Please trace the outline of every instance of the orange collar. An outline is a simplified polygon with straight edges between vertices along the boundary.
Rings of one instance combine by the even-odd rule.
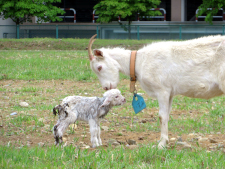
[[[135,86],[136,79],[135,72],[135,63],[137,51],[133,51],[131,52],[130,63],[130,92],[134,93],[135,89],[136,91]]]

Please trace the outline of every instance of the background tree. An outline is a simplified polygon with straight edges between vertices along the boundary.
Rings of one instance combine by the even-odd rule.
[[[220,8],[221,8],[225,7],[225,0],[203,0],[203,3],[197,8],[199,9],[198,16],[200,16],[204,14],[206,14],[206,16],[205,21],[210,23],[211,24],[212,24],[213,16],[217,15],[218,12]],[[213,8],[213,10],[207,10],[207,8]]]
[[[137,13],[141,14],[138,16],[150,16],[161,15],[161,12],[157,11],[150,11],[149,9],[153,8],[157,8],[157,7],[161,2],[161,0],[100,0],[94,7],[95,10],[96,8],[96,13],[99,17],[96,21],[102,23],[107,23],[118,20],[118,16],[127,21],[128,21],[128,25],[129,37],[130,39],[130,26],[131,22],[135,20],[137,16]]]
[[[62,15],[64,14],[64,11],[52,5],[52,3],[59,2],[61,2],[61,0],[0,0],[0,17],[4,19],[11,18],[17,25],[27,21],[32,22],[30,17],[37,16],[38,20],[37,22],[46,22],[50,20],[54,22],[55,21],[61,21],[62,19],[58,17],[57,16],[58,13]]]

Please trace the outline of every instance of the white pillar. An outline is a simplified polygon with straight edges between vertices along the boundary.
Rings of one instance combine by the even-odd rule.
[[[186,8],[185,10],[186,3],[186,0],[181,0],[181,20],[183,23],[186,19],[186,10],[185,12]]]

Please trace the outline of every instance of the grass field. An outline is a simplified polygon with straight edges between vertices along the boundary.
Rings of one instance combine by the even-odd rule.
[[[127,100],[126,104],[122,106],[113,108],[101,124],[102,128],[106,126],[109,130],[102,130],[101,138],[104,146],[95,149],[91,148],[83,148],[82,145],[91,145],[90,140],[89,126],[85,123],[81,122],[77,122],[77,129],[69,128],[66,133],[64,141],[68,144],[61,147],[55,147],[52,129],[58,118],[53,116],[52,109],[55,105],[60,103],[60,99],[70,95],[75,95],[96,96],[101,97],[104,92],[95,74],[90,70],[86,47],[88,43],[88,39],[64,39],[60,40],[50,39],[22,39],[20,40],[0,40],[0,168],[225,168],[225,139],[224,96],[219,97],[209,100],[197,99],[193,99],[181,96],[175,96],[173,103],[173,109],[170,116],[169,127],[169,133],[170,141],[166,150],[159,150],[156,148],[160,135],[160,126],[158,118],[158,101],[148,97],[146,93],[138,86],[138,92],[142,93],[147,105],[146,109],[136,115],[133,111],[131,104],[132,99],[132,95],[129,91],[129,78],[123,75],[120,76],[121,81],[118,87]],[[101,43],[105,46],[121,46],[131,49],[137,49],[149,42],[148,41],[110,40],[97,40],[94,48],[101,47]],[[109,139],[114,139],[122,144],[118,146],[108,144]],[[137,145],[131,146],[126,146],[128,139],[136,140]],[[23,101],[29,103],[29,107],[22,107],[18,104]],[[186,147],[178,143],[180,139],[190,145]],[[9,115],[14,112],[18,115]]]

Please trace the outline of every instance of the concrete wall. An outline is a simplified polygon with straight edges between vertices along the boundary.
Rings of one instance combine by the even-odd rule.
[[[8,19],[2,20],[4,19],[0,18],[0,39],[3,38],[5,38],[7,35],[7,38],[15,38],[16,36],[16,26],[15,22],[12,21],[12,19]]]

